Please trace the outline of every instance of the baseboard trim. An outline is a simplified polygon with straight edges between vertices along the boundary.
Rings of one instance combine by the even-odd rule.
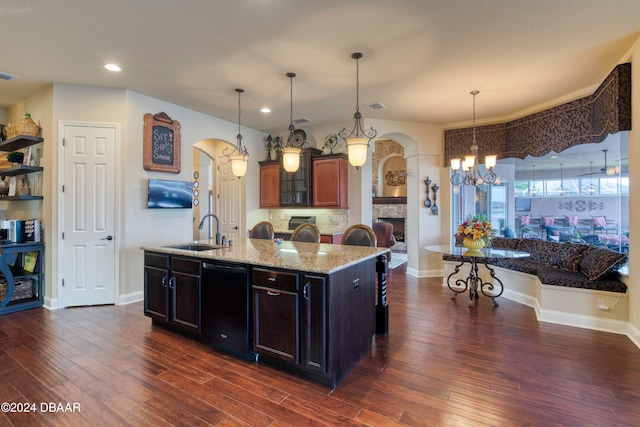
[[[144,291],[137,291],[132,293],[126,294],[120,294],[120,295],[118,299],[118,305],[123,305],[132,303],[140,301],[144,299]]]

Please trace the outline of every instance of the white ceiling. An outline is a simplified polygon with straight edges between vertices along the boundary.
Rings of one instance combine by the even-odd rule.
[[[12,81],[0,81],[0,108],[7,108],[52,82],[128,89],[237,123],[237,87],[244,88],[242,124],[271,134],[286,130],[289,119],[289,80],[284,74],[294,71],[294,118],[307,117],[316,125],[350,120],[355,109],[355,63],[350,54],[360,50],[360,104],[365,118],[448,124],[469,121],[472,111],[471,90],[478,89],[477,118],[505,117],[568,94],[589,95],[613,68],[640,34],[640,0],[311,0],[93,0],[0,0],[1,29],[3,37],[0,71],[20,76]],[[117,62],[124,70],[117,74],[104,70],[104,63]],[[371,111],[363,105],[381,101],[388,109]],[[274,112],[265,115],[257,110],[268,105]]]

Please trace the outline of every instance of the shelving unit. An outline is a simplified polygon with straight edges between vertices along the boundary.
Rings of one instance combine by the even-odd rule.
[[[24,243],[9,243],[0,245],[0,315],[43,306],[44,270],[43,266],[44,258],[44,244],[40,242],[28,242]],[[19,150],[43,142],[43,138],[24,135],[20,135],[0,143],[0,151],[9,152]],[[42,167],[20,164],[0,169],[0,178],[17,176],[44,171]],[[43,196],[25,195],[10,196],[0,197],[0,201],[42,200]]]
[[[44,251],[44,244],[39,242],[34,243],[12,244],[0,245],[0,315],[43,306],[43,270],[42,266]]]

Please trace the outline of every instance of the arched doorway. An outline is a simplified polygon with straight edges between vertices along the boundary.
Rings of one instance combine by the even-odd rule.
[[[231,167],[227,159],[222,153],[223,149],[234,146],[226,141],[215,139],[207,139],[195,143],[193,157],[194,183],[198,180],[198,202],[195,203],[195,190],[194,194],[194,213],[193,236],[194,240],[214,239],[217,231],[228,241],[244,237],[240,230],[244,230],[245,219],[244,180],[236,178],[231,172]],[[206,215],[213,214],[219,219],[219,225],[214,217]],[[199,228],[200,223],[204,218],[203,229]]]

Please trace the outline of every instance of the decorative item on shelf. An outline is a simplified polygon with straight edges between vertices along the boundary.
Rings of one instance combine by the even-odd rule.
[[[5,130],[6,134],[6,138],[9,139],[20,135],[31,136],[37,137],[40,133],[40,127],[34,122],[29,113],[26,113],[23,118],[12,124],[7,124]]]
[[[249,155],[247,148],[242,145],[241,124],[241,95],[245,90],[241,88],[236,88],[235,90],[238,94],[238,126],[237,143],[233,150],[229,150],[227,146],[221,153],[228,158],[231,164],[232,174],[240,178],[246,174]]]
[[[18,189],[18,194],[21,196],[29,196],[30,194],[30,189],[28,185],[28,179],[27,174],[24,174],[23,178],[21,180],[20,185]]]
[[[293,79],[297,74],[290,72],[285,75],[290,78],[290,124],[288,128],[289,132],[289,136],[286,144],[283,150],[283,160],[282,160],[284,169],[288,172],[296,172],[299,167],[302,149],[301,147],[304,142],[304,137],[302,133],[297,133],[293,123]]]
[[[439,187],[435,182],[431,187],[433,194],[433,203],[431,207],[431,213],[434,215],[438,215],[438,207],[436,202],[437,198],[437,192],[439,189]]]
[[[9,192],[9,184],[6,180],[6,176],[2,176],[0,182],[0,197],[4,197],[8,196]]]
[[[324,146],[323,144],[323,149],[328,149],[330,150],[329,154],[333,154],[333,150],[336,146],[338,142],[338,139],[336,135],[328,135],[325,139]]]
[[[567,188],[563,186],[563,176],[562,169],[563,163],[560,163],[560,187],[557,188],[558,193],[560,196],[564,196],[566,194]]]
[[[11,152],[7,157],[7,160],[13,164],[15,165],[20,164],[22,164],[24,160],[24,153],[16,151],[13,151],[15,152]]]
[[[275,156],[276,156],[274,160],[279,160],[282,158],[283,154],[283,150],[284,146],[282,137],[278,136],[278,137],[274,138],[273,147],[274,145]]]
[[[490,245],[490,241],[492,234],[492,224],[483,216],[477,216],[472,219],[467,220],[458,227],[457,239],[463,238],[463,245],[469,249],[473,249],[477,250]]]
[[[7,139],[5,126],[4,124],[0,124],[0,142],[5,140]]]
[[[273,160],[271,156],[271,152],[273,148],[273,139],[270,133],[266,139],[267,143],[266,144],[267,152],[267,156],[266,160],[268,161]]]
[[[535,165],[532,165],[532,181],[533,185],[531,188],[531,195],[534,197],[536,197],[539,191],[535,185]]]
[[[362,115],[359,110],[359,60],[363,57],[362,53],[356,52],[350,56],[356,60],[356,110],[353,117],[355,121],[353,129],[349,132],[345,127],[336,135],[346,141],[348,154],[349,163],[357,169],[366,163],[369,145],[369,141],[377,136],[377,131],[372,127],[365,130],[363,127]]]
[[[463,161],[459,158],[451,159],[451,167],[454,173],[450,179],[451,184],[456,185],[465,185],[492,184],[498,180],[497,175],[493,172],[497,159],[497,155],[489,155],[485,157],[485,165],[487,172],[484,176],[480,170],[478,159],[478,147],[476,139],[476,124],[475,126],[476,116],[475,99],[479,91],[475,90],[470,92],[473,96],[473,138],[471,150],[471,155],[467,155]],[[458,171],[461,165],[465,175],[459,175]]]
[[[429,209],[431,207],[432,203],[430,199],[430,187],[431,181],[428,176],[427,176],[425,180],[424,180],[426,187],[426,199],[424,203],[424,206]]]

